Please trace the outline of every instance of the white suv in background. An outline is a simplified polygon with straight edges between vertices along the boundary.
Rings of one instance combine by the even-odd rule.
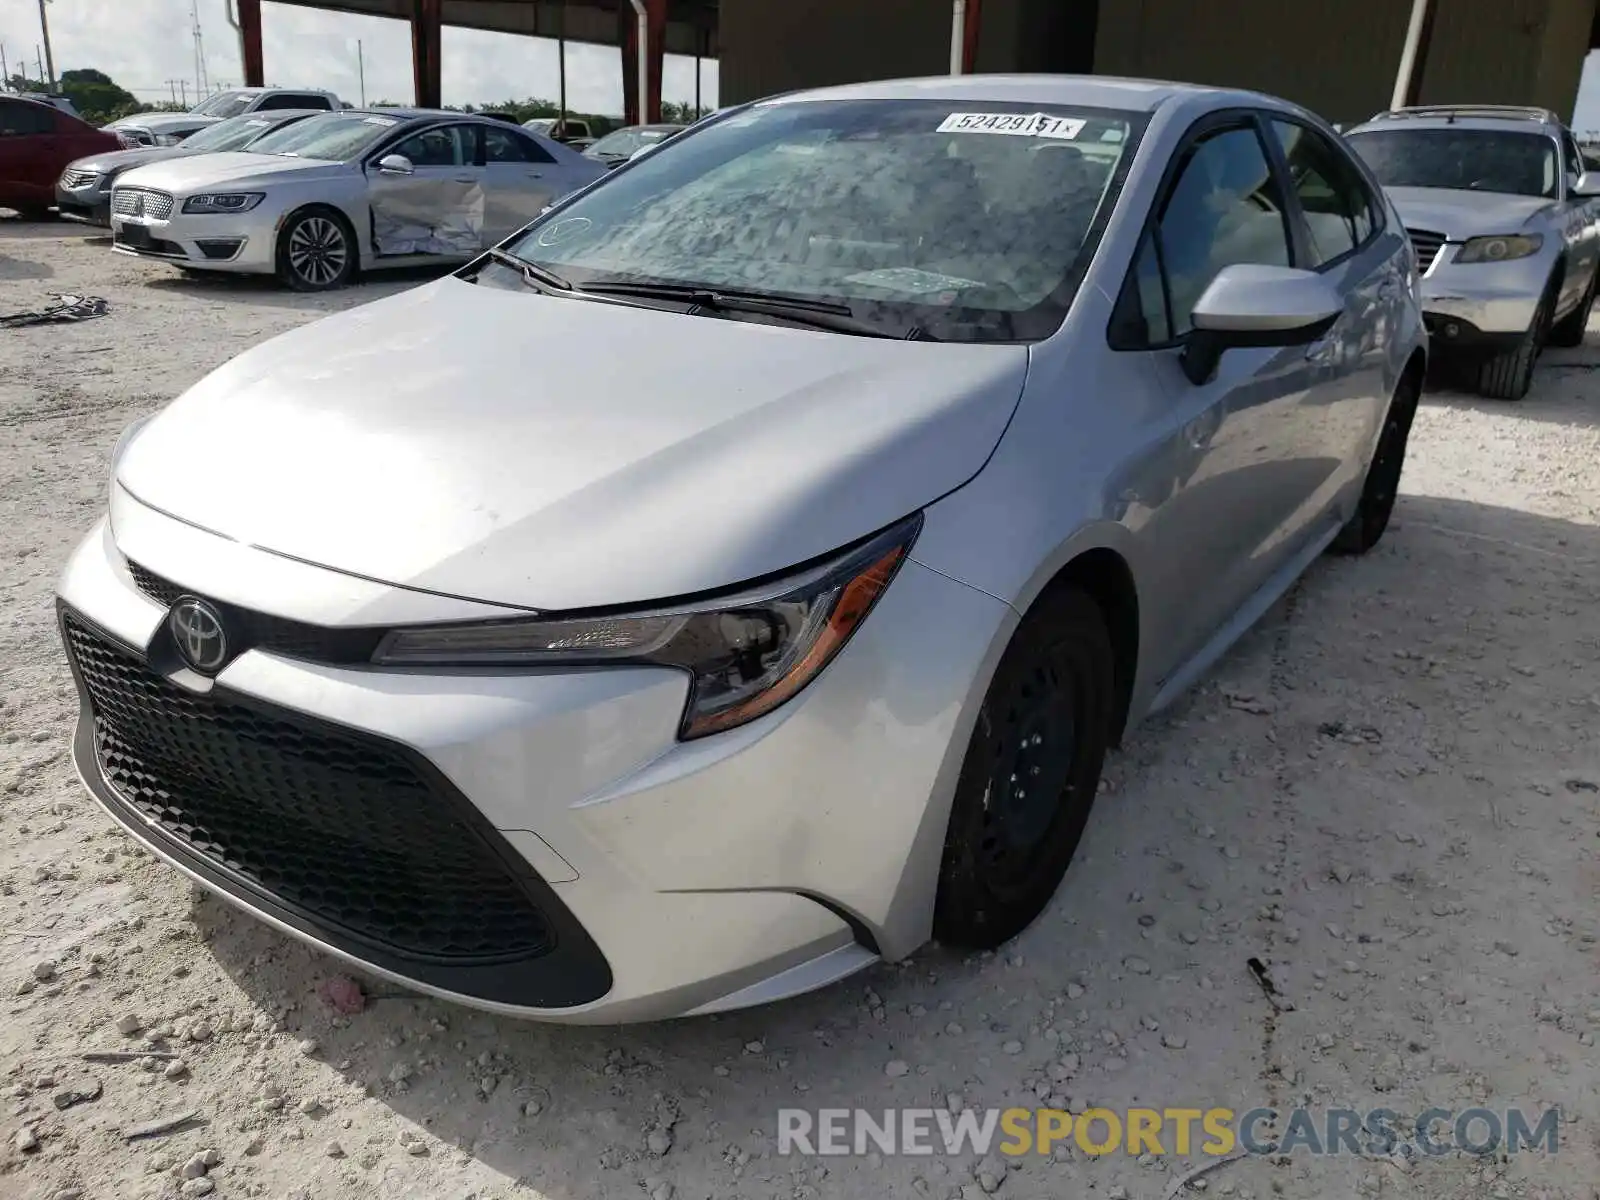
[[[131,115],[110,123],[103,128],[125,135],[140,145],[150,146],[179,144],[192,133],[224,119],[252,112],[284,109],[295,110],[339,110],[345,107],[337,95],[328,91],[260,87],[231,89],[210,96],[185,113],[148,112]]]
[[[1348,144],[1365,160],[1393,201],[1415,248],[1425,316],[1434,347],[1472,367],[1471,382],[1487,397],[1516,401],[1525,397],[1543,345],[1580,345],[1595,297],[1600,240],[1600,173],[1590,174],[1571,131],[1546,109],[1480,105],[1406,107],[1381,114],[1344,133]]]

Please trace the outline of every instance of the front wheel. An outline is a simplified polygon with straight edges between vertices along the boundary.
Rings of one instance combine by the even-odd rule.
[[[1478,391],[1488,398],[1515,402],[1522,400],[1530,389],[1537,360],[1547,338],[1553,303],[1553,286],[1546,293],[1536,309],[1529,328],[1514,348],[1489,358],[1480,365],[1478,371]]]
[[[1043,599],[1025,618],[1002,657],[979,712],[960,773],[947,832],[935,904],[933,934],[944,945],[991,950],[1021,932],[1043,911],[1062,879],[1084,831],[1098,786],[1110,735],[1116,686],[1114,653],[1101,609],[1085,592],[1068,587]]]
[[[281,281],[296,291],[325,291],[344,286],[353,278],[356,268],[356,248],[354,236],[346,222],[334,213],[325,210],[313,209],[296,214],[286,222],[280,234],[278,256],[278,274]]]
[[[1375,546],[1386,531],[1396,500],[1411,428],[1420,396],[1419,382],[1409,373],[1402,381],[1391,400],[1373,459],[1369,466],[1356,512],[1336,536],[1331,548],[1337,553],[1356,555],[1363,554]]]

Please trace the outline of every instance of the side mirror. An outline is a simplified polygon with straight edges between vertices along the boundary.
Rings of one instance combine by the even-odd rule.
[[[649,153],[656,148],[657,143],[651,143],[639,147],[629,155],[629,161],[639,158]]]
[[[1575,198],[1593,198],[1600,195],[1600,173],[1585,170],[1581,172],[1569,189],[1571,196]]]
[[[1322,275],[1296,268],[1240,264],[1220,269],[1190,314],[1193,328],[1180,361],[1190,381],[1198,386],[1212,379],[1223,353],[1232,348],[1276,347],[1308,344],[1327,332],[1345,309],[1341,295]]]
[[[411,160],[404,155],[396,154],[387,154],[377,162],[377,167],[380,172],[385,174],[408,175],[414,174],[415,168]]]

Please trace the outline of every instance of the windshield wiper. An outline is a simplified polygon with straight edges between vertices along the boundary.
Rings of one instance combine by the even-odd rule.
[[[555,290],[570,292],[574,290],[574,286],[569,280],[553,271],[521,258],[499,247],[490,247],[486,252],[491,259],[520,272],[524,281],[541,290]]]
[[[578,286],[577,290],[586,293],[678,301],[705,311],[769,316],[820,329],[876,338],[934,340],[922,327],[916,326],[902,335],[857,317],[849,305],[835,302],[791,297],[762,292],[678,284],[635,283],[619,281],[595,281]]]

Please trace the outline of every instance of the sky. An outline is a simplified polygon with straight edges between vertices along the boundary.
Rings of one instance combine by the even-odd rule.
[[[409,24],[402,21],[321,12],[270,2],[263,4],[263,51],[267,84],[333,90],[351,104],[362,103],[357,41],[364,57],[366,102],[413,102]],[[192,101],[196,75],[190,0],[49,0],[48,11],[55,69],[98,68],[147,103],[171,97],[174,80],[186,80]],[[446,105],[477,104],[534,97],[554,100],[559,92],[556,42],[445,27],[442,36],[442,91]],[[568,106],[576,111],[621,115],[622,65],[618,48],[567,45]],[[228,22],[226,0],[192,0],[198,5],[206,69],[212,86],[243,83],[238,38]],[[19,56],[27,58],[30,77],[41,35],[37,0],[0,0],[0,46],[13,73]],[[692,103],[696,97],[694,59],[668,56],[664,69],[663,100]],[[702,64],[702,104],[716,107],[716,63]]]
[[[181,78],[192,94],[196,72],[190,25],[191,0],[48,0],[56,70],[86,67],[99,68],[143,100],[154,101],[170,95]],[[350,103],[362,102],[357,43],[363,44],[366,102],[413,100],[409,28],[406,22],[320,12],[269,2],[263,5],[264,54],[268,84],[332,89]],[[555,99],[558,90],[557,53],[554,41],[446,28],[443,32],[443,97],[445,104],[479,104],[532,97]],[[568,103],[576,111],[621,114],[621,61],[618,49],[569,44],[567,57]],[[242,83],[238,41],[226,18],[226,0],[194,0],[200,11],[206,67],[212,85]],[[0,0],[0,46],[13,70],[19,56],[32,63],[39,43],[38,0]],[[1587,58],[1573,123],[1577,132],[1600,131],[1600,53]],[[693,102],[695,95],[694,60],[668,56],[662,85],[666,101]],[[701,68],[701,100],[708,109],[717,103],[717,64],[706,61]]]

